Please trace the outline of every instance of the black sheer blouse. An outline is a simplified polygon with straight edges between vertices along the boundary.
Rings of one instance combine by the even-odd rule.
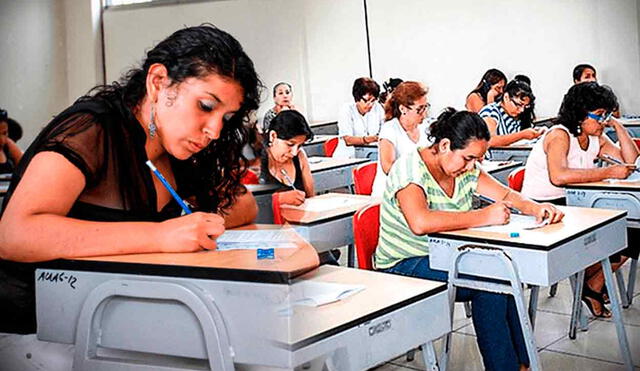
[[[84,98],[54,118],[43,130],[24,154],[13,176],[3,207],[9,204],[13,193],[34,155],[44,151],[52,151],[62,155],[82,172],[86,181],[85,187],[67,216],[78,219],[96,221],[160,221],[179,216],[182,210],[173,199],[161,210],[157,211],[156,194],[150,170],[145,164],[147,158],[144,146],[146,138],[145,132],[130,110],[118,99]],[[0,332],[31,333],[36,331],[34,285],[34,272],[36,265],[6,261],[0,261]],[[180,196],[187,198],[192,194],[190,189],[191,173],[188,162],[170,158]],[[43,192],[47,191],[47,177],[41,179]],[[52,178],[57,174],[49,174]]]

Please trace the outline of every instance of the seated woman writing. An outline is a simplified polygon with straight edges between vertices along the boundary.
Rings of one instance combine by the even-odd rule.
[[[434,270],[429,267],[429,234],[473,227],[508,223],[510,216],[509,206],[513,206],[525,214],[536,216],[539,221],[546,216],[552,224],[558,222],[563,218],[563,214],[551,204],[540,204],[529,200],[501,184],[477,166],[487,150],[490,136],[487,126],[477,114],[466,111],[458,112],[449,107],[431,126],[432,146],[419,148],[399,158],[394,164],[389,174],[381,206],[379,244],[375,253],[375,267],[382,271],[440,281],[447,281],[447,272]],[[529,362],[514,301],[511,296],[462,288],[457,290],[456,301],[472,301],[472,318],[485,368],[489,370],[516,370],[528,367]],[[498,201],[490,206],[479,210],[472,210],[472,199],[475,192]]]
[[[534,102],[535,98],[529,85],[524,81],[513,80],[507,84],[503,96],[497,101],[487,105],[478,113],[485,121],[491,133],[490,147],[503,146],[508,146],[520,140],[525,139],[529,140],[537,138],[543,134],[544,130],[535,128],[524,128],[519,117],[525,111],[531,108],[531,104]]]
[[[565,191],[562,186],[567,184],[600,181],[608,178],[625,179],[636,169],[633,165],[615,165],[598,168],[594,162],[598,157],[609,156],[625,163],[633,164],[638,157],[638,149],[623,124],[611,117],[612,112],[618,107],[617,98],[610,89],[595,82],[584,82],[571,87],[565,96],[555,121],[556,125],[550,128],[543,138],[534,145],[526,165],[522,193],[531,198],[562,205],[566,204]],[[586,269],[583,299],[595,317],[610,317],[611,314],[605,305],[604,290],[604,275],[600,264],[596,264]],[[612,268],[617,270],[628,257],[638,257],[638,234],[636,229],[628,228],[629,247],[612,258]],[[614,144],[604,133],[605,127],[613,127],[619,139],[619,145]]]
[[[306,154],[301,147],[308,140],[313,139],[313,134],[304,116],[295,110],[287,110],[281,112],[272,120],[264,139],[265,144],[261,167],[260,184],[277,183],[283,185],[283,190],[280,196],[280,202],[284,204],[299,205],[303,203],[306,197],[312,197],[314,193],[314,184]]]
[[[211,25],[180,29],[150,50],[141,66],[128,72],[119,83],[98,87],[53,119],[43,130],[25,153],[14,174],[4,205],[0,227],[0,332],[35,333],[34,266],[28,263],[55,259],[152,252],[187,252],[216,248],[216,239],[227,227],[251,221],[256,212],[255,202],[240,183],[241,151],[246,135],[243,122],[248,113],[258,107],[260,83],[251,60],[231,35]],[[182,209],[145,163],[150,160],[180,196],[190,203],[194,213],[181,216]]]

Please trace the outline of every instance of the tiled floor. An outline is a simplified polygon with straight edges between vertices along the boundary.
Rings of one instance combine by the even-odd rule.
[[[589,329],[585,332],[578,331],[576,341],[568,338],[571,302],[571,291],[568,280],[563,280],[558,287],[558,294],[554,297],[549,297],[547,288],[540,291],[535,337],[540,353],[540,359],[544,370],[580,371],[623,370],[624,366],[618,348],[617,337],[614,324],[610,319],[605,320],[589,318]],[[475,334],[470,319],[465,318],[463,304],[457,303],[455,309],[453,343],[448,370],[483,371],[481,359],[476,343]],[[637,273],[635,286],[634,303],[628,308],[623,310],[623,318],[635,369],[640,371],[640,272]],[[417,352],[413,361],[409,362],[402,356],[376,368],[375,371],[388,371],[425,370],[421,352]],[[629,262],[623,267],[625,280],[628,276]],[[437,352],[440,344],[436,342]]]

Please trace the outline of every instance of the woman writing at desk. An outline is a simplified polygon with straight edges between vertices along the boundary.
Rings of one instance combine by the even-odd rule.
[[[31,333],[35,332],[34,267],[25,263],[67,258],[150,252],[186,252],[216,248],[215,240],[228,226],[245,222],[255,214],[255,203],[240,183],[241,151],[246,134],[242,123],[248,113],[258,107],[260,83],[251,60],[232,36],[208,24],[177,31],[148,52],[142,66],[127,73],[121,82],[97,88],[57,116],[46,126],[26,152],[12,180],[0,222],[0,332]],[[172,196],[144,163],[151,161],[179,194],[191,204],[196,213],[180,216],[182,211]],[[238,205],[253,207],[233,214]]]
[[[429,266],[428,234],[433,233],[489,225],[509,223],[510,205],[529,215],[534,215],[540,220],[546,216],[552,224],[562,220],[563,214],[551,204],[541,204],[533,202],[510,190],[476,166],[476,162],[482,159],[487,149],[490,136],[487,126],[477,114],[465,111],[458,112],[449,107],[432,125],[430,133],[434,144],[428,147],[419,148],[399,158],[394,164],[389,174],[381,206],[379,244],[375,253],[375,267],[386,272],[447,282],[447,272],[432,270]],[[525,369],[529,363],[514,301],[511,296],[462,288],[456,291],[456,301],[472,301],[472,318],[485,368],[489,370],[512,370]],[[499,201],[488,207],[471,211],[474,192]]]
[[[545,131],[533,128],[523,128],[519,117],[522,113],[530,108],[535,98],[529,85],[523,81],[513,80],[508,83],[502,96],[499,101],[487,105],[478,113],[485,121],[491,133],[490,147],[503,146],[507,146],[520,140],[525,139],[529,140],[537,138]]]
[[[526,165],[522,193],[531,198],[566,205],[565,192],[561,186],[572,183],[594,182],[609,178],[625,179],[633,172],[635,166],[615,165],[599,168],[593,163],[597,158],[607,155],[627,163],[635,163],[639,153],[637,148],[624,126],[618,121],[610,117],[618,105],[616,96],[608,87],[600,85],[596,82],[586,82],[572,86],[565,96],[553,127],[534,145]],[[604,304],[603,292],[604,288],[604,276],[600,263],[586,269],[583,299],[595,317],[610,317],[611,314]],[[612,266],[615,271],[630,256],[638,257],[636,229],[628,229],[630,247],[612,257]],[[606,126],[613,127],[619,139],[619,146],[614,144],[603,132]]]
[[[288,110],[280,113],[272,120],[269,129],[265,134],[265,153],[262,159],[260,183],[280,183],[288,189],[280,194],[280,202],[284,204],[299,205],[303,203],[306,197],[312,197],[314,193],[314,184],[306,154],[302,148],[303,143],[313,138],[313,134],[303,115],[293,110]]]

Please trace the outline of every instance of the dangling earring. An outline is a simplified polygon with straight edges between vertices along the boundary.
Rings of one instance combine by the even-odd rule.
[[[152,140],[156,135],[157,129],[157,127],[155,123],[154,106],[152,106],[151,109],[150,119],[149,128],[149,135]]]

